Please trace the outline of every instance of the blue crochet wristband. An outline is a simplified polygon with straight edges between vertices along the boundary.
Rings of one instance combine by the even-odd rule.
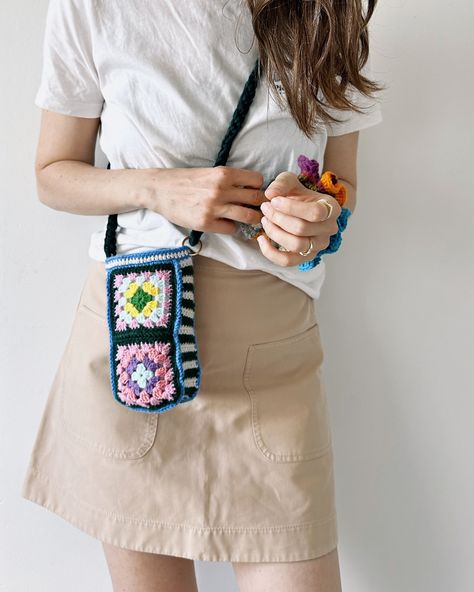
[[[338,250],[342,241],[341,233],[345,230],[347,223],[349,217],[352,213],[350,209],[342,207],[341,211],[337,219],[338,228],[338,232],[330,237],[329,245],[324,249],[318,252],[318,253],[314,259],[307,261],[298,265],[298,268],[302,271],[307,271],[317,266],[321,260],[321,256],[327,253],[332,253]]]

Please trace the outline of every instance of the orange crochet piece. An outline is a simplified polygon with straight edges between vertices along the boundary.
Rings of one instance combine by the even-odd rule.
[[[318,189],[321,190],[334,197],[341,207],[343,206],[347,198],[347,191],[345,185],[339,182],[338,178],[336,174],[330,171],[326,171],[322,175],[318,184]]]

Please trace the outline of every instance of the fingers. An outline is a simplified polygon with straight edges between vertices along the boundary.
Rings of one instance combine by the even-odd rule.
[[[219,218],[224,218],[235,221],[253,225],[259,223],[262,217],[261,209],[253,209],[249,207],[241,206],[236,204],[228,203],[229,204],[224,204],[217,209],[216,214]]]
[[[252,225],[260,223],[262,215],[260,207],[264,202],[268,201],[263,191],[258,190],[246,187],[231,187],[225,191],[224,198],[226,203],[220,204],[216,209],[216,216]]]
[[[236,230],[236,223],[230,220],[218,219],[209,224],[206,228],[206,232],[210,232],[222,234],[234,234]],[[196,228],[197,231],[201,229]]]
[[[264,180],[264,176],[260,172],[252,170],[235,168],[225,165],[221,165],[214,168],[216,174],[220,175],[224,184],[227,185],[233,185],[237,187],[248,187],[256,189],[260,189],[262,187]]]
[[[228,189],[225,193],[225,197],[226,201],[231,202],[237,204],[243,204],[243,203],[254,206],[260,207],[262,203],[267,202],[268,200],[263,191],[257,190],[253,188],[239,187],[233,187]]]
[[[301,217],[297,217],[282,212],[273,207],[270,202],[261,205],[261,210],[270,221],[289,233],[298,236],[313,236],[323,233],[331,235],[336,233],[338,230],[337,222],[333,210],[333,214],[328,220],[317,222],[311,222]],[[312,205],[307,202],[298,202],[302,205]],[[325,205],[319,204],[319,207],[323,207],[326,209]]]
[[[265,217],[263,217],[261,222],[267,236],[285,249],[289,251],[298,253],[307,251],[311,243],[313,247],[311,252],[305,257],[314,258],[319,251],[327,247],[330,241],[329,236],[325,234],[318,236],[296,236],[286,232]]]
[[[299,185],[300,183],[296,174],[290,171],[284,171],[279,173],[275,179],[271,182],[265,191],[265,194],[268,199],[271,199],[279,195],[284,195],[289,193]]]
[[[268,238],[261,234],[257,239],[262,254],[268,259],[274,263],[283,267],[289,267],[298,265],[303,262],[315,258],[316,252],[313,252],[307,256],[303,256],[298,253],[281,252],[271,244]]]
[[[270,203],[274,209],[284,214],[303,219],[309,222],[319,222],[326,221],[327,212],[327,208],[323,203],[319,203],[316,199],[309,201],[301,201],[281,196],[279,196],[272,199]],[[319,199],[325,199],[333,206],[333,210],[331,214],[331,218],[337,218],[341,212],[341,208],[338,202],[331,196],[324,194],[319,194]]]
[[[252,225],[260,223],[262,215],[260,207],[264,202],[268,201],[263,191],[254,188],[246,187],[238,187],[232,186],[225,189],[219,197],[214,210],[214,215],[218,218],[223,218]]]
[[[261,222],[267,236],[289,251],[298,252],[303,252],[307,250],[309,246],[309,237],[296,236],[285,231],[263,216]],[[313,245],[315,244],[315,239],[312,237]],[[313,252],[313,258],[316,253]]]

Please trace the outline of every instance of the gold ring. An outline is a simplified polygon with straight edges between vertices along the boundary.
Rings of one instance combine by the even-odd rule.
[[[312,239],[310,238],[309,240],[310,242],[309,246],[307,250],[303,252],[298,252],[299,255],[304,256],[305,256],[309,255],[312,251],[314,247]]]
[[[198,250],[190,253],[190,256],[194,256],[200,253],[200,252],[202,248],[202,244],[201,240],[199,240],[198,245]],[[188,240],[189,242],[189,236],[187,236],[183,239],[182,244],[182,246],[185,246],[185,244]],[[191,249],[190,245],[189,248]]]
[[[322,199],[317,200],[316,204],[322,202],[327,208],[328,213],[326,217],[323,221],[327,220],[331,215],[333,210],[333,205],[326,200],[325,198],[320,198]]]

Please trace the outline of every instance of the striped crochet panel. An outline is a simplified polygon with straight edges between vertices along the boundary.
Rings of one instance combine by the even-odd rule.
[[[115,399],[120,403],[136,411],[163,412],[181,403],[191,401],[198,393],[200,382],[200,366],[194,328],[194,290],[192,258],[188,246],[174,249],[160,249],[107,257],[105,261],[107,289],[107,319],[109,331],[110,351],[109,358],[111,386]]]
[[[179,261],[181,269],[181,286],[182,290],[181,299],[181,320],[179,332],[179,336],[182,366],[184,374],[183,379],[184,388],[183,403],[192,400],[196,395],[199,387],[200,379],[200,367],[196,340],[194,330],[195,303],[194,298],[194,276],[191,256],[189,259],[183,259]]]

